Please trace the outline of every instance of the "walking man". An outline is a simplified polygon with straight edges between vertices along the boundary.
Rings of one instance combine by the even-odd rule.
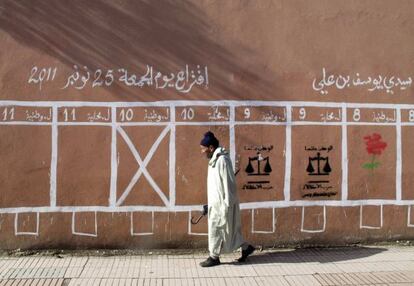
[[[207,188],[208,198],[208,233],[209,257],[199,265],[203,267],[209,267],[221,264],[220,263],[219,257],[221,252],[231,252],[241,247],[242,249],[242,255],[237,261],[244,262],[248,256],[254,252],[255,248],[251,245],[244,241],[241,231],[241,226],[239,205],[234,172],[229,154],[225,148],[219,146],[219,141],[212,132],[206,132],[200,143],[201,151],[209,159],[208,168]]]

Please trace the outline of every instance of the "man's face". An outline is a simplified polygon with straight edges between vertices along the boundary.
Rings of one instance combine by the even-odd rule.
[[[211,145],[208,147],[207,147],[200,145],[201,151],[201,153],[206,155],[207,159],[211,159],[214,153],[214,149],[215,150],[213,146]]]

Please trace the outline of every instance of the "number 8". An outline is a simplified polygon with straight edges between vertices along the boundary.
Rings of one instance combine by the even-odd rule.
[[[360,113],[360,109],[356,108],[358,109],[354,109],[353,118],[354,121],[359,121],[361,117]]]
[[[409,112],[409,121],[412,122],[414,121],[414,110],[411,109]]]

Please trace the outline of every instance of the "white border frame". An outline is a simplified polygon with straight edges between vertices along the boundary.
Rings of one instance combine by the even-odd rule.
[[[36,232],[19,232],[18,229],[18,218],[19,214],[28,214],[33,212],[21,212],[19,213],[15,213],[14,227],[15,231],[15,235],[30,235],[39,236],[39,227],[40,219],[39,212],[36,212]]]
[[[275,212],[275,208],[271,208],[272,212],[272,231],[256,230],[255,229],[255,210],[264,210],[269,208],[257,208],[251,210],[252,215],[251,218],[251,233],[262,234],[268,234],[275,233],[276,229]]]
[[[77,232],[75,228],[76,217],[76,213],[78,212],[73,212],[72,215],[72,234],[74,235],[85,236],[96,237],[98,236],[97,231],[97,213],[98,212],[94,211],[94,219],[95,229],[95,233],[89,233]]]
[[[380,226],[377,226],[363,225],[363,205],[361,205],[360,208],[360,229],[381,229],[383,226],[383,205],[367,205],[365,206],[380,207]]]
[[[301,232],[308,233],[318,233],[325,232],[326,228],[326,207],[327,206],[323,205],[323,224],[322,229],[306,229],[304,228],[305,212],[305,206],[302,207],[301,225]],[[311,206],[309,207],[313,207],[315,206]]]
[[[190,209],[188,219],[188,234],[191,235],[204,236],[208,236],[208,232],[206,233],[193,232],[192,229],[191,219],[192,215],[192,211]],[[205,218],[201,218],[204,219],[208,219],[208,218],[206,214]]]
[[[131,228],[130,230],[131,236],[146,236],[153,235],[154,233],[154,212],[150,212],[152,213],[151,220],[152,220],[151,225],[151,232],[134,232],[134,228],[133,217],[135,212],[131,212],[130,215],[130,224]]]
[[[407,227],[414,227],[414,221],[412,224],[411,219],[411,210],[413,206],[414,205],[410,205],[409,207],[408,205],[408,216],[407,223]]]
[[[198,205],[176,205],[175,159],[175,126],[184,126],[195,125],[199,126],[220,125],[229,126],[230,138],[230,152],[234,165],[235,149],[235,136],[234,127],[240,125],[261,125],[286,126],[285,156],[284,199],[280,201],[268,201],[244,203],[240,204],[241,210],[263,208],[269,208],[302,207],[302,217],[304,213],[304,208],[310,206],[323,206],[326,212],[326,206],[345,207],[360,206],[360,228],[373,228],[362,224],[362,210],[364,205],[375,205],[381,207],[381,228],[383,223],[383,205],[408,206],[408,227],[414,227],[410,217],[414,200],[402,200],[402,177],[402,126],[414,126],[414,122],[402,122],[402,111],[414,109],[414,104],[321,102],[303,101],[268,101],[248,100],[244,101],[228,100],[215,101],[187,100],[179,101],[175,100],[148,102],[94,102],[72,101],[27,101],[1,100],[0,106],[31,107],[51,107],[52,117],[49,122],[0,121],[1,125],[51,126],[51,158],[50,181],[50,205],[35,207],[20,207],[0,208],[0,214],[8,213],[16,215],[15,224],[19,213],[36,212],[39,217],[39,213],[58,212],[72,212],[72,229],[74,234],[97,236],[96,212],[186,212],[197,211],[202,207]],[[56,206],[56,181],[58,154],[58,126],[106,126],[111,129],[112,138],[111,147],[111,178],[108,202],[108,206]],[[164,206],[145,206],[141,205],[127,206],[117,206],[116,190],[117,172],[117,132],[123,126],[163,126],[170,130],[169,145],[169,198]],[[291,127],[296,126],[342,126],[342,168],[341,199],[325,201],[291,200],[290,195],[292,150],[291,149]],[[347,126],[359,126],[395,126],[396,138],[396,177],[395,199],[380,199],[348,200],[348,181]],[[176,121],[175,107],[186,107],[204,106],[225,106],[229,108],[229,119],[215,122]],[[110,122],[58,122],[58,109],[68,107],[86,107],[109,107],[112,113]],[[130,107],[165,107],[170,109],[170,120],[165,122],[118,122],[116,115],[118,108],[127,108]],[[258,107],[260,106],[282,107],[286,109],[286,121],[273,122],[263,121],[255,121],[247,122],[235,120],[236,108],[247,107]],[[325,108],[334,107],[342,110],[341,121],[331,122],[292,121],[292,109],[298,107],[320,107]],[[347,119],[347,112],[349,108],[377,108],[394,110],[396,115],[395,121],[382,123],[374,122],[357,122]],[[95,212],[95,234],[76,233],[73,222],[76,218],[75,212]]]

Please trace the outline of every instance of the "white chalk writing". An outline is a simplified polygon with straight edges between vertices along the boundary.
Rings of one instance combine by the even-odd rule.
[[[368,91],[372,92],[378,90],[385,90],[387,93],[394,94],[394,89],[406,90],[412,83],[412,78],[410,77],[403,79],[399,77],[395,76],[390,76],[378,75],[375,77],[368,76],[368,77],[362,79],[359,73],[355,73],[355,77],[351,77],[350,75],[343,75],[327,74],[326,68],[322,68],[322,78],[320,79],[315,78],[313,81],[312,87],[314,91],[318,91],[322,95],[328,95],[328,88],[335,88],[340,90],[352,87],[359,87],[365,86]]]
[[[145,112],[144,119],[145,121],[150,122],[160,122],[164,120],[168,120],[169,118],[169,109],[166,109],[167,114],[165,115],[159,114],[153,109],[148,112],[148,110],[146,109],[143,111]]]
[[[39,86],[39,90],[42,90],[42,85],[43,81],[53,81],[55,78],[57,72],[57,68],[51,68],[53,67],[45,68],[41,68],[41,69],[36,66],[33,66],[31,70],[28,81],[28,83],[34,84],[38,84]]]
[[[376,122],[396,122],[396,112],[394,109],[393,113],[393,117],[388,117],[383,111],[379,112],[373,112],[373,121]]]
[[[341,119],[341,112],[342,111],[338,110],[338,114],[339,115],[335,116],[334,112],[331,112],[327,111],[324,113],[322,113],[320,114],[321,120],[325,122],[330,121],[340,121]]]
[[[229,118],[229,109],[226,109],[226,113],[228,114],[223,115],[221,111],[220,111],[218,106],[213,106],[211,107],[212,111],[207,113],[209,121],[210,120],[228,120]]]
[[[106,70],[99,68],[95,70],[91,70],[86,66],[80,67],[74,64],[72,73],[66,77],[66,82],[60,89],[75,88],[73,89],[81,90],[90,85],[91,88],[105,87],[109,87],[116,82],[127,87],[135,87],[139,88],[150,87],[156,89],[173,89],[181,93],[189,93],[194,86],[199,86],[207,89],[209,86],[208,67],[197,65],[195,69],[191,69],[189,65],[185,65],[185,68],[175,73],[171,72],[165,75],[150,65],[146,65],[146,70],[145,74],[141,76],[131,72],[124,68]],[[38,85],[40,91],[44,83],[54,81],[58,71],[57,67],[40,68],[34,65],[31,70],[28,81],[29,84]]]
[[[93,113],[89,113],[87,114],[87,118],[89,122],[93,122],[101,120],[104,121],[109,121],[110,119],[110,111],[108,108],[107,113],[107,114],[108,115],[104,116],[101,111],[94,111]]]
[[[45,116],[47,115],[42,114],[37,110],[32,111],[26,110],[26,120],[32,122],[50,121],[52,116],[52,112],[50,108],[49,113],[49,115]]]
[[[272,110],[270,110],[270,111],[262,113],[262,120],[265,121],[271,122],[272,121],[285,121],[286,117],[286,110],[283,110],[283,116],[279,116],[278,114],[274,114]]]

